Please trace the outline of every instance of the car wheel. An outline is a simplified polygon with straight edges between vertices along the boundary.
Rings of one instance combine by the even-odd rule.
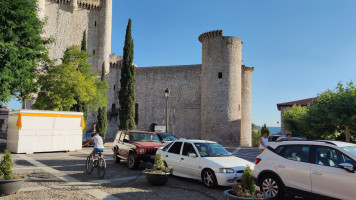
[[[113,153],[113,159],[115,163],[120,163],[120,159],[121,160],[119,156],[118,158],[118,155],[116,151]]]
[[[261,183],[260,189],[262,189],[260,190],[271,197],[268,199],[283,199],[284,195],[284,187],[282,183],[275,175],[271,174],[268,174],[263,176],[260,183]]]
[[[133,153],[130,153],[127,160],[127,165],[129,169],[137,169],[139,164],[139,163],[137,159]]]
[[[214,172],[210,169],[207,169],[203,171],[202,176],[202,180],[205,186],[209,188],[216,188],[217,186],[217,180]]]

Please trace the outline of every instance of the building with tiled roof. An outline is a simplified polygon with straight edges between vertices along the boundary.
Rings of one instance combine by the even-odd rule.
[[[318,98],[316,97],[314,97],[312,98],[303,99],[299,100],[293,101],[281,103],[277,104],[277,108],[280,112],[281,110],[281,134],[284,135],[290,132],[284,129],[284,124],[282,116],[285,109],[294,105],[305,106],[311,105],[313,101],[314,101]]]

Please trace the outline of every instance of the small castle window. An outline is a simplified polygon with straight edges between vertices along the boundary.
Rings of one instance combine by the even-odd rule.
[[[97,26],[97,22],[95,20],[95,28]]]
[[[222,72],[218,72],[218,78],[221,79],[222,77]]]
[[[95,55],[95,48],[93,51],[93,55]]]
[[[114,89],[116,88],[114,84],[113,90],[116,90]]]

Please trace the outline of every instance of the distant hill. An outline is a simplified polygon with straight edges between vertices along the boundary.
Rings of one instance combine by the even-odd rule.
[[[281,129],[281,127],[266,127],[270,130],[270,134],[273,134],[271,135],[275,134],[280,133]],[[259,131],[261,128],[261,126],[257,126],[256,124],[256,127]]]

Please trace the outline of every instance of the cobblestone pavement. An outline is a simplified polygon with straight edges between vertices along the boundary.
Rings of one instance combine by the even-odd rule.
[[[123,200],[140,199],[154,200],[167,199],[177,200],[185,199],[204,200],[209,199],[218,200],[223,199],[223,191],[230,188],[226,187],[219,187],[216,189],[208,189],[199,181],[171,176],[166,186],[158,187],[154,187],[148,184],[142,172],[147,165],[142,164],[138,170],[128,170],[125,160],[118,164],[113,162],[112,157],[111,145],[109,142],[104,152],[105,158],[107,162],[107,172],[104,179],[98,179],[95,168],[93,173],[89,175],[85,173],[85,161],[92,148],[84,148],[81,151],[73,152],[38,153],[34,154],[13,154],[14,172],[27,175],[29,178],[24,184],[21,190],[16,194],[1,197],[1,199],[32,199],[36,200],[49,199],[110,199],[115,200],[119,199]],[[254,148],[239,148],[232,146],[226,146],[227,149],[235,155],[253,161],[259,152]],[[1,152],[0,156],[4,155]]]

